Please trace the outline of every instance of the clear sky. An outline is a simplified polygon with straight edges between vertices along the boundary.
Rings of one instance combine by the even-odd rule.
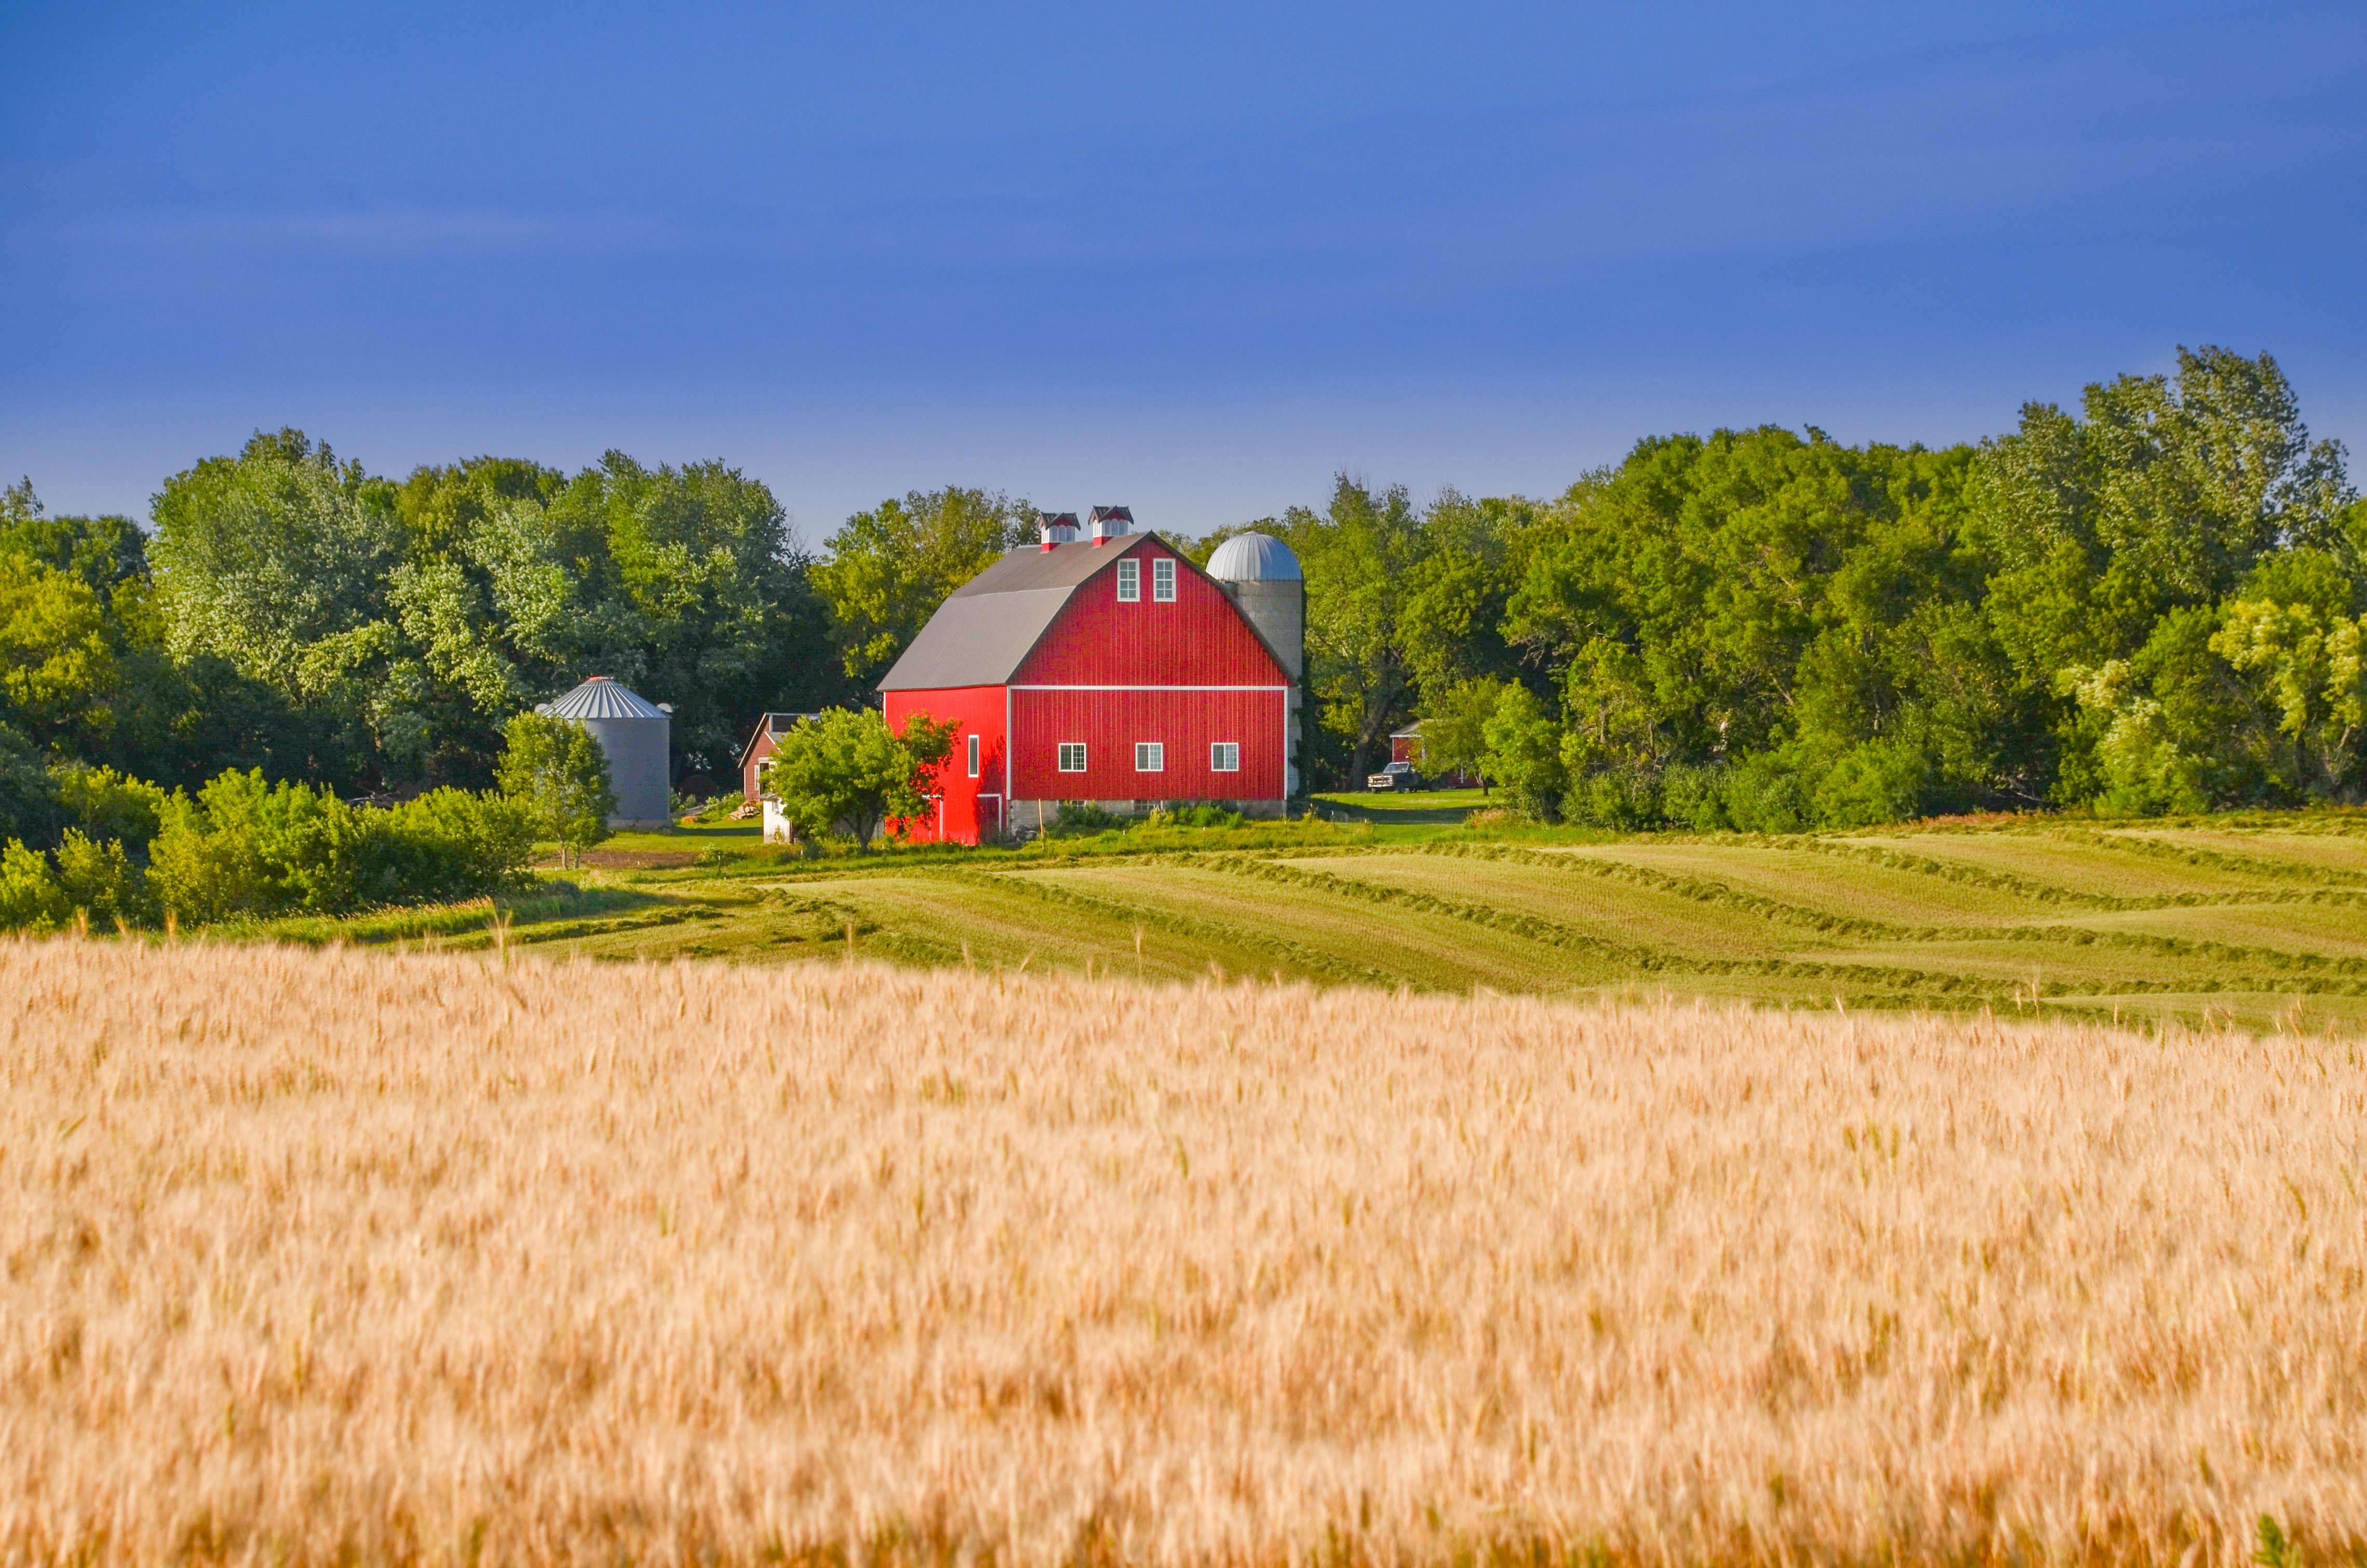
[[[1648,433],[1767,422],[1938,445],[2005,428],[2024,398],[2071,400],[2088,380],[2168,366],[2180,342],[2277,354],[2316,434],[2367,439],[2367,7],[2142,0],[1994,4],[1140,6],[253,5],[15,4],[0,20],[0,475],[28,474],[52,511],[144,510],[162,478],[262,428],[296,424],[383,473],[486,451],[575,467],[614,446],[650,461],[722,456],[771,483],[810,544],[879,496],[958,481],[1067,508],[1125,501],[1146,525],[1192,532],[1323,498],[1335,470],[1429,492],[1551,494]]]

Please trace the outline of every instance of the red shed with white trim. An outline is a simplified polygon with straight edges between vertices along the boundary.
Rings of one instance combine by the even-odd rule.
[[[1087,540],[1070,513],[1040,518],[1041,543],[1010,552],[948,598],[881,682],[886,721],[897,730],[916,712],[960,725],[929,818],[900,824],[916,838],[976,843],[1036,830],[1057,817],[1062,801],[1088,801],[1124,811],[1175,802],[1226,801],[1255,814],[1279,814],[1294,786],[1292,762],[1300,670],[1297,563],[1276,540],[1255,557],[1266,566],[1255,595],[1211,576],[1154,533],[1134,533],[1125,507],[1096,507]],[[1281,597],[1291,599],[1287,619],[1263,608]]]

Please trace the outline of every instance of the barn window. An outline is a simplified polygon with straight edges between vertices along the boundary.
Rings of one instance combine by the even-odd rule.
[[[967,767],[968,776],[974,778],[981,775],[981,737],[974,733],[967,737]]]
[[[1087,770],[1087,748],[1084,743],[1060,743],[1058,751],[1058,770],[1066,773],[1081,773]]]
[[[1239,744],[1219,742],[1211,744],[1210,767],[1213,772],[1239,772],[1240,764]]]
[[[1153,598],[1155,602],[1174,602],[1176,598],[1176,563],[1172,558],[1161,558],[1153,562]]]
[[[1137,742],[1135,748],[1135,767],[1137,772],[1163,772],[1163,743]]]
[[[1117,562],[1117,597],[1120,602],[1132,603],[1140,601],[1140,573],[1138,561],[1128,559]]]

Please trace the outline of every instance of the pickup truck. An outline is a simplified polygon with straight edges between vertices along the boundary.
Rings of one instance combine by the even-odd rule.
[[[1420,787],[1412,764],[1401,761],[1392,761],[1378,771],[1368,775],[1366,785],[1368,791],[1410,791]]]

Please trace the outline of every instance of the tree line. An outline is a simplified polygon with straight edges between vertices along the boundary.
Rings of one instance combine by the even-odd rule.
[[[2366,522],[2337,443],[2311,440],[2273,358],[2181,349],[2174,375],[2122,377],[2089,387],[2076,413],[2033,403],[2010,433],[1954,449],[1856,445],[1775,427],[1651,437],[1555,498],[1433,498],[1341,477],[1328,503],[1243,524],[1285,539],[1305,564],[1311,711],[1305,770],[1319,785],[1353,785],[1384,753],[1390,730],[1424,720],[1433,763],[1475,767],[1531,813],[1619,824],[1785,828],[2045,803],[2135,812],[2360,798]],[[766,486],[720,461],[650,468],[615,451],[573,475],[527,460],[485,458],[377,477],[298,430],[277,431],[166,479],[147,519],[48,517],[28,483],[0,498],[0,724],[37,754],[192,790],[232,769],[355,797],[491,787],[511,717],[598,672],[674,705],[675,774],[693,787],[721,788],[758,713],[857,705],[952,588],[1030,536],[1027,501],[960,485],[885,500],[805,550]],[[1232,528],[1190,543],[1202,560]]]
[[[1310,684],[1319,716],[1309,771],[1348,783],[1362,776],[1393,726],[1422,719],[1432,765],[1476,767],[1533,814],[1614,825],[1784,831],[1995,808],[2072,807],[2135,813],[2360,800],[2366,794],[2367,675],[2361,661],[2367,596],[2367,519],[2337,442],[2311,440],[2276,362],[2209,347],[2180,351],[2174,375],[2122,377],[2087,387],[2078,413],[2033,402],[2010,433],[1949,449],[1837,443],[1818,430],[1755,429],[1650,438],[1551,501],[1411,498],[1342,478],[1325,512],[1298,507],[1256,524],[1290,542],[1307,572]]]

